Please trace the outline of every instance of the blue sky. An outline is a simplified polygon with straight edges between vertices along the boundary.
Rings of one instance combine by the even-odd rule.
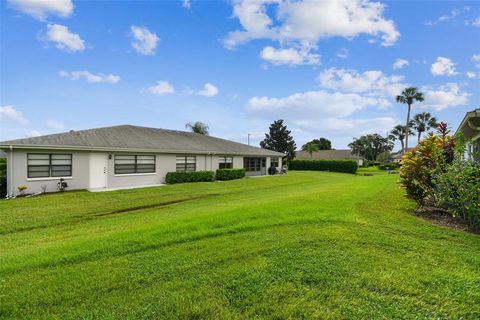
[[[49,1],[9,0],[1,2],[1,57],[0,140],[121,124],[129,124],[183,130],[187,122],[200,120],[208,124],[212,135],[245,142],[250,132],[252,144],[258,144],[272,121],[282,118],[291,130],[298,146],[313,138],[325,137],[333,141],[333,148],[345,148],[352,139],[366,133],[385,133],[397,123],[404,123],[407,108],[394,102],[394,97],[407,85],[417,86],[425,95],[425,102],[414,107],[413,113],[427,111],[456,128],[466,112],[480,107],[480,1],[419,1],[363,2],[355,0],[329,1],[174,1]]]

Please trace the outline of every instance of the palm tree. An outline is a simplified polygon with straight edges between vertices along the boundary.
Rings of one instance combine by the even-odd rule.
[[[313,156],[313,152],[315,152],[319,150],[319,146],[315,144],[311,143],[307,143],[306,145],[305,143],[303,150],[308,152],[310,154],[311,160]]]
[[[401,95],[397,95],[396,100],[397,102],[408,105],[408,109],[406,123],[406,127],[405,132],[410,132],[410,119],[411,105],[412,105],[414,101],[416,101],[420,102],[424,100],[423,93],[419,92],[416,87],[407,87],[409,88],[406,88],[402,91]],[[406,135],[405,138],[405,150],[409,149],[408,148],[408,135]]]
[[[406,137],[405,133],[406,131],[406,127],[402,125],[399,124],[394,127],[391,131],[389,137],[389,139],[393,141],[398,140],[401,142],[402,150],[403,154],[405,150],[405,146],[404,141]],[[409,135],[413,135],[413,131],[409,128]],[[410,122],[410,126],[412,126],[414,122]]]
[[[191,122],[186,124],[185,126],[186,128],[190,128],[192,132],[204,135],[209,135],[209,126],[202,122],[198,121],[196,122]]]
[[[424,132],[428,132],[430,129],[439,127],[438,126],[437,119],[427,112],[421,112],[423,113],[416,114],[413,118],[414,127],[418,134],[418,139],[417,143],[420,142],[421,138],[421,134]]]

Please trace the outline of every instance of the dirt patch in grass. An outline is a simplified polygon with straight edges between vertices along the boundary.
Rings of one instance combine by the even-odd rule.
[[[415,210],[415,215],[419,217],[429,221],[435,224],[455,229],[473,233],[480,234],[480,228],[471,226],[464,221],[458,217],[452,216],[450,212],[444,209],[435,207],[428,206],[424,206]]]

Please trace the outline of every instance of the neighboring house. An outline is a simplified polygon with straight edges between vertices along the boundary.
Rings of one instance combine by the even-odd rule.
[[[474,157],[480,161],[480,107],[472,111],[467,112],[464,118],[458,128],[455,134],[462,133],[467,140],[467,157]]]
[[[399,150],[398,152],[392,154],[392,156],[393,162],[398,163],[400,163],[403,157],[403,150]],[[411,147],[406,150],[407,152],[412,150],[415,148]]]
[[[31,193],[40,191],[44,184],[49,192],[56,191],[59,179],[64,178],[68,184],[68,190],[79,189],[95,190],[99,189],[154,185],[164,183],[167,172],[182,171],[215,170],[219,168],[244,168],[248,176],[267,174],[267,169],[272,165],[280,169],[284,154],[222,139],[194,133],[126,125],[78,131],[0,142],[0,146],[7,154],[7,186],[9,195],[18,194],[17,186],[24,184],[28,187],[27,191]]]
[[[295,159],[300,160],[355,160],[359,166],[362,166],[364,162],[364,158],[356,155],[353,155],[349,149],[343,150],[321,150],[314,152],[310,153],[306,151],[296,151]]]

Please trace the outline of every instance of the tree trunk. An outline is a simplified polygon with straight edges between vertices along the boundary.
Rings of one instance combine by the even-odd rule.
[[[409,128],[410,115],[411,109],[411,104],[408,104],[408,108],[407,117],[405,135],[405,145],[404,154],[407,151],[408,147]]]
[[[403,155],[405,150],[404,146],[404,142],[402,138],[400,141],[401,143],[401,148],[402,146],[401,151],[401,152]]]
[[[421,139],[421,135],[422,131],[418,131],[418,138],[417,143],[418,145]]]

